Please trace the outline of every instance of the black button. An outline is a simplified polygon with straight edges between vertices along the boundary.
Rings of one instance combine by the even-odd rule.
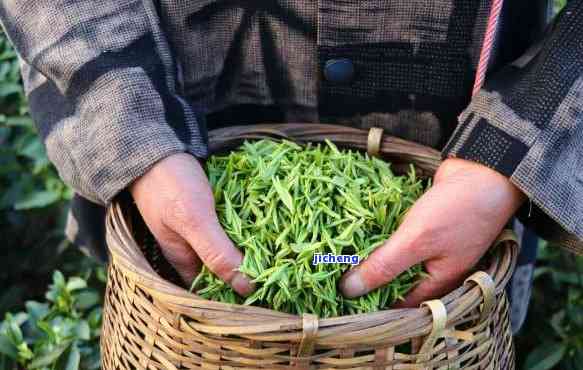
[[[346,58],[339,59],[332,59],[326,62],[324,68],[324,76],[329,82],[339,84],[345,84],[349,83],[353,80],[355,72],[354,66],[352,61]]]

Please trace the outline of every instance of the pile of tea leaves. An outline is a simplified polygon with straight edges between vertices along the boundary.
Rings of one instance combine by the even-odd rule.
[[[388,163],[351,150],[340,150],[330,142],[323,144],[309,144],[303,147],[288,141],[279,142],[263,140],[252,142],[245,142],[241,148],[226,155],[211,156],[205,166],[214,194],[219,221],[232,241],[245,255],[239,270],[250,277],[256,284],[257,290],[247,298],[240,297],[233,290],[204,267],[193,283],[192,288],[197,294],[209,300],[265,307],[293,314],[312,313],[322,318],[349,314],[373,312],[388,306],[405,295],[423,274],[421,265],[413,267],[388,284],[362,297],[351,299],[344,298],[337,286],[342,274],[350,268],[351,264],[313,264],[313,254],[358,255],[361,261],[386,240],[398,227],[407,211],[425,190],[424,182],[416,177],[413,166],[407,176],[397,176],[392,172]]]

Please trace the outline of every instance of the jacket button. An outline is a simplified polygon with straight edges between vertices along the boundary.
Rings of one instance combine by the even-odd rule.
[[[352,61],[346,58],[342,58],[338,59],[333,59],[329,60],[325,63],[324,70],[324,76],[326,80],[332,83],[339,84],[346,84],[351,82],[354,78],[355,71],[354,66]]]

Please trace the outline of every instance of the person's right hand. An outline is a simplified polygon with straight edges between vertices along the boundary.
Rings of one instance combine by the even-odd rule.
[[[237,270],[243,259],[243,255],[233,244],[220,225],[217,216],[212,192],[204,171],[198,161],[189,154],[182,153],[170,156],[156,163],[148,172],[133,183],[129,189],[145,222],[160,245],[164,255],[189,285],[201,268],[201,261],[220,278],[232,286],[237,293],[244,296],[248,295],[253,291],[254,287],[249,278]]]

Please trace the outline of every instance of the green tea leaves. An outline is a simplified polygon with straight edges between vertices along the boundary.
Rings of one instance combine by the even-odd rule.
[[[350,269],[350,264],[314,264],[314,256],[355,254],[364,259],[395,231],[407,211],[424,190],[424,185],[415,175],[413,168],[407,176],[395,176],[387,163],[354,151],[340,150],[331,142],[303,147],[287,141],[279,142],[263,140],[252,142],[245,142],[241,148],[225,156],[213,156],[207,161],[206,169],[214,194],[219,221],[234,244],[244,252],[244,258],[239,270],[249,276],[257,285],[257,290],[246,299],[237,296],[233,290],[204,267],[193,283],[192,289],[205,298],[229,303],[252,304],[296,314],[308,312],[324,317],[375,311],[381,309],[402,298],[421,276],[422,266],[416,266],[404,273],[388,285],[357,299],[347,299],[340,295],[337,285],[343,273]]]
[[[293,214],[294,210],[294,206],[293,201],[291,195],[287,189],[287,187],[284,187],[281,182],[277,177],[273,177],[273,185],[278,194],[280,199],[285,205]]]

